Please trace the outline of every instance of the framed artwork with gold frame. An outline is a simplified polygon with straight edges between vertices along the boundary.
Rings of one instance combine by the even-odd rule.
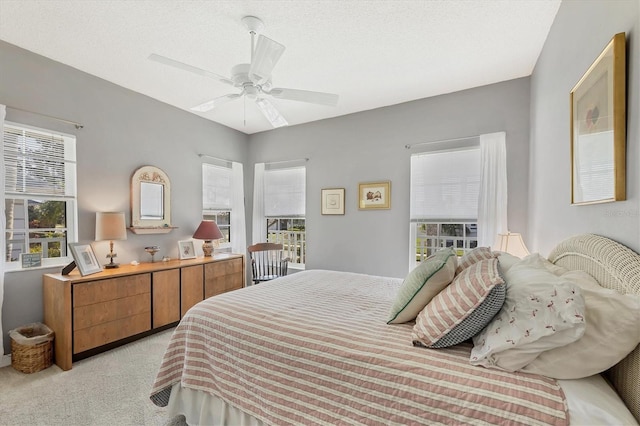
[[[626,194],[626,60],[625,33],[617,33],[570,92],[571,110],[571,204],[590,204],[626,200]]]
[[[368,210],[391,209],[391,181],[381,181],[379,182],[375,182],[359,183],[358,195],[359,201],[359,210]]]

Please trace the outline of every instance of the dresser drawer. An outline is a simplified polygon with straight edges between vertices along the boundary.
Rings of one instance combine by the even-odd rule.
[[[150,293],[151,277],[149,273],[142,274],[113,278],[100,280],[92,282],[73,284],[73,306],[74,308],[127,297],[145,293]]]
[[[149,312],[140,314],[110,322],[74,331],[73,352],[75,354],[126,338],[151,329],[151,317]]]
[[[205,265],[205,298],[207,298],[230,291],[242,288],[244,283],[243,258],[238,258],[212,263]]]
[[[78,330],[130,317],[144,313],[150,313],[151,301],[151,293],[145,293],[118,299],[73,308],[74,316],[73,326],[74,330]]]

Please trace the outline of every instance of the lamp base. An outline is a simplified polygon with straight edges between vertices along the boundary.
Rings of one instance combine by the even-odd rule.
[[[211,241],[212,240],[209,240],[204,242],[202,248],[203,248],[203,252],[205,257],[211,257],[213,253],[214,249],[214,247]]]
[[[114,264],[113,258],[118,256],[117,255],[117,254],[113,252],[112,247],[110,253],[105,256],[108,258],[110,258],[110,263],[104,265],[104,268],[107,269],[119,268],[119,264],[115,263]]]

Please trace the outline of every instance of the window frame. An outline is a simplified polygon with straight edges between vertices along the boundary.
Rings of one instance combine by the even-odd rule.
[[[233,186],[233,175],[231,166],[232,162],[211,159],[209,160],[202,161],[201,166],[202,201],[202,220],[214,220],[223,234],[224,234],[224,228],[228,230],[229,240],[223,242],[219,240],[216,242],[215,249],[221,252],[232,252],[231,235],[233,231],[231,224],[231,217],[233,214],[232,195],[229,193],[229,205],[225,206],[219,205],[215,206],[205,207],[205,167],[211,167],[221,169],[230,174],[228,176],[230,183],[229,190],[232,190]],[[229,213],[229,223],[222,225],[218,223],[217,216],[224,213]]]
[[[463,217],[470,213],[459,215],[453,214],[449,217],[435,217],[426,210],[419,209],[420,203],[416,206],[410,205],[410,238],[409,269],[413,269],[416,265],[437,250],[453,245],[459,257],[477,246],[478,234],[478,228],[477,211],[475,217]],[[433,154],[447,154],[464,153],[474,149],[480,157],[479,138],[473,138],[468,141],[439,149],[435,148],[412,154],[410,158],[410,204],[414,202],[413,197],[414,185],[418,185],[413,178],[414,174],[412,169],[414,156],[427,156]],[[462,235],[449,235],[442,232],[443,226],[451,226],[462,225]],[[437,230],[435,235],[427,233],[421,234],[419,230],[420,225],[437,225]],[[467,235],[467,229],[475,228],[475,236]],[[423,240],[431,240],[432,244],[418,244]],[[456,247],[457,243],[461,243],[463,247]]]
[[[289,268],[302,270],[306,269],[307,240],[306,225],[306,198],[307,168],[305,164],[289,165],[267,164],[264,173],[264,182],[263,201],[265,208],[265,214],[263,218],[265,222],[266,242],[282,243],[286,256],[290,258],[289,264]],[[287,206],[286,211],[282,211],[281,207],[276,207],[268,201],[268,196],[275,194],[280,197],[286,194],[282,191],[274,191],[267,188],[269,181],[268,173],[285,173],[290,170],[294,177],[297,173],[302,172],[303,182],[301,186],[302,192],[294,190],[300,187],[296,183],[288,187],[294,189],[289,196],[293,202]],[[285,231],[274,232],[269,230],[269,221],[273,220],[304,221],[305,231]],[[292,248],[284,241],[284,236],[288,232],[291,234],[296,232],[295,244],[300,244],[300,254],[298,255],[296,248]],[[283,238],[273,238],[274,234],[282,234]],[[277,179],[272,179],[273,183],[277,182]],[[304,213],[300,211],[300,208],[304,209]],[[296,262],[299,258],[303,262]],[[296,250],[295,255],[292,250]]]
[[[35,132],[45,135],[56,135],[65,140],[65,153],[64,157],[65,169],[72,171],[71,175],[65,173],[65,187],[71,188],[70,193],[63,195],[52,195],[23,192],[6,192],[6,181],[3,190],[6,210],[6,199],[24,199],[24,215],[26,220],[24,228],[15,228],[7,229],[5,221],[5,231],[2,236],[2,242],[7,248],[7,234],[12,233],[24,233],[24,249],[28,254],[30,245],[30,233],[57,228],[29,228],[29,218],[28,213],[29,201],[65,201],[65,218],[66,226],[62,229],[66,230],[66,244],[61,244],[61,253],[65,253],[65,256],[55,257],[45,257],[43,253],[41,266],[32,268],[23,268],[19,258],[13,262],[3,259],[5,272],[14,272],[63,266],[71,262],[73,258],[67,245],[78,241],[77,169],[77,153],[76,149],[77,139],[75,135],[9,121],[4,121],[5,133],[8,126],[18,130]],[[67,151],[67,142],[69,145],[69,151]],[[5,165],[5,158],[1,159]]]

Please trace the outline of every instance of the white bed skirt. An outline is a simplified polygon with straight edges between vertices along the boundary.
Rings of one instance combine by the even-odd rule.
[[[636,420],[620,398],[600,374],[586,378],[577,380],[558,380],[565,394],[568,405],[571,424],[584,426],[589,425],[638,425]],[[184,415],[189,426],[209,425],[263,426],[262,422],[250,415],[226,403],[222,400],[204,392],[183,388],[177,383],[172,389],[170,399],[167,407],[169,418],[180,414]]]

